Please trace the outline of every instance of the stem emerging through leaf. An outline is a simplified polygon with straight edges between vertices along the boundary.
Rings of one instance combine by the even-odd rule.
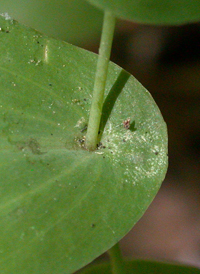
[[[118,242],[117,244],[113,246],[109,251],[108,249],[108,253],[110,257],[111,262],[112,274],[124,274],[126,273],[125,266],[121,252],[120,247]]]
[[[99,50],[99,54],[97,64],[97,68],[95,78],[93,94],[92,102],[91,106],[89,119],[87,132],[86,137],[86,148],[91,151],[95,150],[97,147],[98,139],[98,135],[101,117],[102,113],[102,109],[104,98],[105,87],[107,78],[108,68],[113,38],[115,26],[115,18],[111,12],[105,11],[101,39]]]

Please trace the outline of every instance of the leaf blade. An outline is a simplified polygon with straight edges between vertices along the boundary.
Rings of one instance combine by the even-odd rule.
[[[83,148],[85,131],[88,119],[95,68],[97,59],[96,55],[68,44],[47,37],[14,21],[0,18],[0,26],[4,31],[0,32],[1,50],[6,53],[0,57],[1,69],[0,118],[1,138],[0,147],[1,151],[0,158],[1,189],[0,238],[0,268],[2,273],[71,273],[88,263],[108,249],[127,233],[142,215],[156,194],[165,175],[167,167],[167,129],[159,110],[149,93],[136,79],[114,64],[110,63],[105,103],[101,145],[96,152],[88,152]],[[135,126],[129,129],[125,128],[123,122],[129,117]],[[118,90],[114,105],[112,95]],[[12,260],[13,264],[8,263]]]
[[[158,1],[160,0],[145,0],[141,1],[137,0],[131,0],[125,1],[121,0],[117,0],[113,2],[112,0],[87,0],[91,3],[104,10],[109,10],[117,16],[127,20],[131,20],[135,22],[148,24],[171,25],[183,24],[191,22],[198,22],[200,19],[200,4],[198,0],[193,0],[188,2],[187,0],[176,1],[170,0]]]
[[[141,260],[134,260],[132,261],[127,261],[125,262],[125,266],[126,274],[134,274],[132,273],[139,274],[146,274],[147,272],[150,274],[160,273],[165,274],[174,274],[178,273],[183,274],[196,274],[200,273],[200,270],[194,267],[190,266],[166,263],[162,262],[147,261]],[[112,273],[111,269],[111,265],[108,263],[101,263],[103,264],[95,265],[91,266],[79,272],[79,273],[84,274],[88,274],[92,273],[99,274],[105,273],[106,274],[110,274]]]

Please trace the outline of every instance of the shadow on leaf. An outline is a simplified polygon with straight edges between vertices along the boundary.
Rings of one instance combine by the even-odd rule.
[[[129,73],[122,69],[118,77],[113,85],[104,102],[102,111],[102,115],[101,119],[99,137],[101,138],[102,135],[106,124],[114,106],[117,99],[131,75]],[[134,127],[136,125],[133,125],[133,129]]]

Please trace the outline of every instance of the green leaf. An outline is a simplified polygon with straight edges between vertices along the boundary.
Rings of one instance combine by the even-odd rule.
[[[199,274],[200,270],[196,268],[188,266],[158,262],[148,261],[139,260],[135,260],[133,261],[129,261],[125,262],[125,274],[177,274]],[[88,267],[78,273],[82,274],[112,274],[111,267],[112,266],[108,263],[102,263],[104,264],[95,265]]]
[[[137,80],[115,64],[110,63],[101,128],[101,143],[97,151],[89,152],[84,149],[84,140],[91,102],[91,96],[97,59],[96,55],[66,43],[49,38],[8,18],[0,18],[1,55],[0,60],[0,151],[0,172],[1,176],[0,195],[0,273],[7,274],[41,274],[45,273],[52,274],[71,273],[85,265],[115,244],[127,233],[143,214],[156,194],[165,175],[167,167],[167,135],[166,126],[159,110],[149,93]],[[126,123],[130,118],[130,125]]]
[[[191,22],[195,22],[200,20],[200,0],[114,0],[87,0],[100,8],[105,10],[109,10],[115,14],[118,17],[140,23],[157,24],[181,24]]]
[[[100,35],[101,28],[102,22],[102,12],[94,7],[84,0],[37,0],[28,1],[26,0],[0,0],[0,13],[7,13],[13,18],[48,35],[61,39],[68,41],[66,42],[74,43],[77,45],[87,45],[90,40],[94,39]]]

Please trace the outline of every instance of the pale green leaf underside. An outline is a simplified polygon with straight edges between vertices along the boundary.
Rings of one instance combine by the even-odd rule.
[[[177,24],[182,24],[191,22],[195,22],[200,20],[200,0],[87,0],[100,8],[105,10],[109,10],[117,16],[127,20],[131,20],[135,22],[153,24],[164,24],[168,25]]]
[[[136,260],[134,261],[129,261],[125,262],[125,270],[126,270],[125,274],[177,274],[200,274],[200,270],[196,268],[190,266],[186,266],[182,265],[165,263],[160,262],[146,261],[140,260]],[[87,268],[82,271],[80,271],[80,274],[112,274],[111,267],[112,266],[108,263],[104,263],[104,264],[95,265]]]
[[[87,125],[97,57],[96,55],[73,46],[44,36],[11,20],[0,19],[1,54],[0,59],[0,151],[0,172],[1,176],[0,195],[0,274],[25,274],[29,273],[40,274],[46,273],[51,274],[71,273],[88,263],[113,245],[126,234],[142,215],[156,194],[165,175],[167,166],[167,137],[166,126],[158,108],[149,93],[129,74],[114,64],[110,64],[101,128],[102,146],[95,152],[89,152],[81,147],[84,143],[85,127]],[[130,130],[124,127],[123,122],[130,117]]]

